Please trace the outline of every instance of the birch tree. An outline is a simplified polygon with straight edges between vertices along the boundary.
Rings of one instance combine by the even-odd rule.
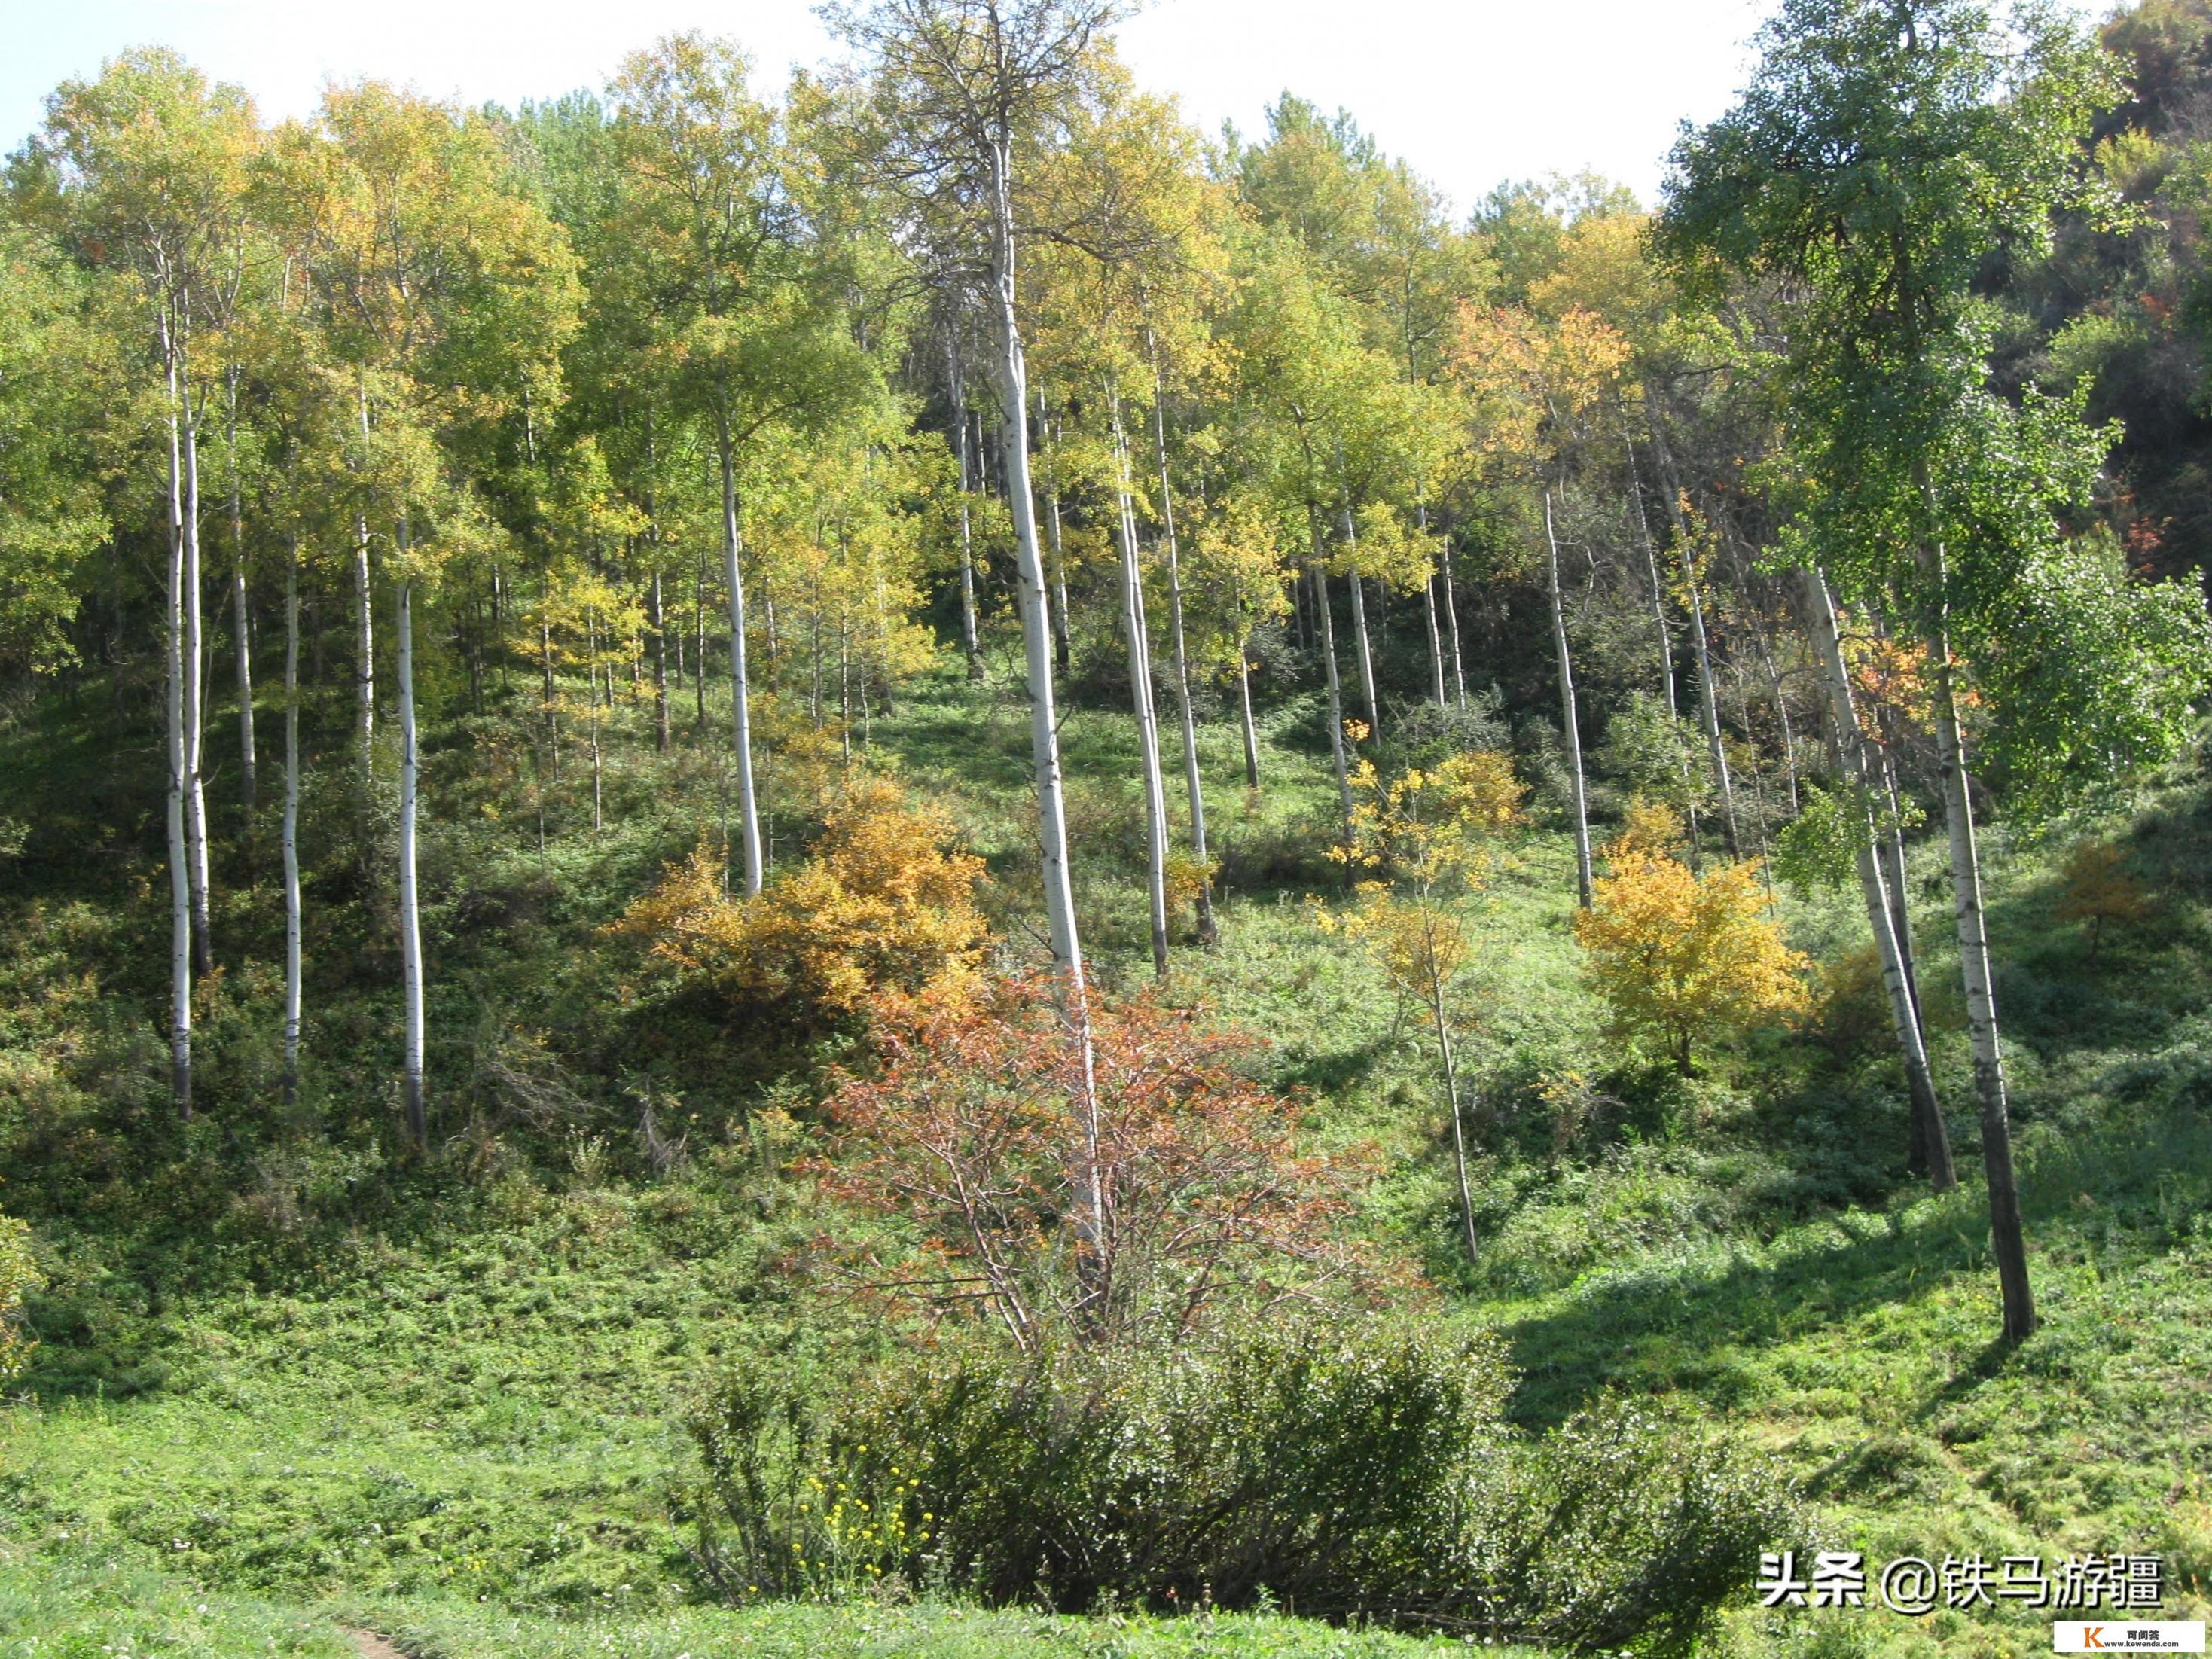
[[[334,352],[355,374],[362,439],[360,526],[376,529],[394,592],[393,630],[399,738],[398,904],[402,966],[403,1103],[410,1143],[427,1151],[425,979],[417,872],[420,777],[415,617],[418,598],[433,591],[449,558],[483,547],[489,520],[449,476],[441,445],[465,450],[473,424],[549,396],[557,350],[575,326],[574,266],[565,241],[536,207],[512,191],[502,151],[483,121],[377,83],[330,89],[313,129],[291,131],[283,160],[301,205],[315,279]],[[357,562],[357,583],[373,574]]]
[[[711,432],[720,493],[720,536],[730,629],[732,750],[738,787],[742,872],[746,893],[761,892],[765,872],[752,727],[744,526],[746,449],[772,425],[815,426],[866,397],[872,380],[792,196],[784,133],[775,111],[748,91],[749,64],[732,44],[684,33],[629,58],[611,88],[629,212],[623,224],[651,270],[644,290],[662,325],[672,393],[702,415]]]
[[[1849,599],[1899,594],[1929,650],[1954,909],[1968,1013],[1993,1245],[2008,1343],[2024,1340],[2037,1325],[2012,1150],[2006,1082],[1960,706],[1960,677],[2005,652],[1998,621],[2059,537],[2052,508],[2083,495],[2100,449],[2067,405],[2001,404],[1984,390],[1987,338],[1972,294],[1988,247],[2032,251],[2047,243],[2052,210],[2081,197],[2078,145],[2093,109],[2114,89],[2109,65],[2077,27],[2041,9],[2021,9],[2003,20],[1971,0],[1789,0],[1760,33],[1761,61],[1735,110],[1676,148],[1665,229],[1680,257],[1789,280],[1800,301],[1790,324],[1789,414],[1795,458],[1808,487],[1802,530]]]
[[[988,298],[988,328],[994,346],[1006,482],[1012,514],[1039,813],[1040,860],[1051,951],[1063,1006],[1076,1035],[1084,1155],[1073,1176],[1086,1275],[1097,1273],[1108,1221],[1100,1161],[1101,1128],[1092,1076],[1087,993],[1073,901],[1055,708],[1048,590],[1030,481],[1028,382],[1017,278],[1024,238],[1016,209],[1018,149],[1050,139],[1073,111],[1084,61],[1094,41],[1121,13],[1117,0],[876,0],[831,5],[824,15],[860,56],[872,79],[869,100],[877,175],[902,204],[918,240],[943,268],[979,283]]]
[[[167,600],[165,605],[167,801],[173,917],[169,1028],[173,1099],[180,1117],[191,1113],[191,976],[212,972],[208,828],[203,775],[203,641],[199,441],[211,381],[196,349],[198,338],[227,321],[235,293],[245,220],[246,164],[259,138],[251,104],[236,88],[211,83],[166,49],[143,49],[113,60],[97,82],[65,82],[54,95],[32,159],[52,173],[59,226],[87,253],[122,264],[138,280],[142,340],[159,367],[161,421],[166,433]]]
[[[1559,501],[1580,449],[1590,438],[1588,418],[1605,400],[1628,349],[1620,333],[1592,313],[1571,307],[1550,323],[1521,308],[1464,307],[1453,349],[1454,376],[1462,391],[1474,447],[1505,501],[1540,493],[1545,582],[1553,632],[1564,747],[1567,760],[1579,902],[1587,910],[1594,901],[1595,877],[1581,737],[1559,557]]]

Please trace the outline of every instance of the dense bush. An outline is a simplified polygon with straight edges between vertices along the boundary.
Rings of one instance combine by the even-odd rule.
[[[27,1225],[20,1220],[0,1215],[0,1382],[5,1382],[21,1370],[29,1346],[21,1331],[21,1306],[24,1297],[43,1282],[32,1257]]]
[[[1516,1637],[1680,1651],[1729,1591],[1749,1582],[1757,1551],[1790,1522],[1779,1484],[1711,1440],[1643,1408],[1602,1406],[1531,1442],[1502,1417],[1512,1379],[1496,1340],[1425,1327],[1249,1331],[1202,1347],[1060,1352],[1030,1360],[971,1346],[900,1360],[831,1400],[752,1374],[729,1381],[694,1419],[707,1474],[699,1509],[702,1560],[732,1593],[826,1593],[901,1582],[1060,1608],[1284,1605],[1302,1613]]]

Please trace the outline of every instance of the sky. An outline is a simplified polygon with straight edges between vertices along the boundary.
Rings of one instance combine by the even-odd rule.
[[[1768,0],[1155,0],[1119,33],[1124,55],[1146,89],[1177,95],[1188,118],[1211,133],[1230,120],[1249,133],[1263,130],[1265,106],[1286,88],[1328,110],[1345,109],[1392,155],[1402,156],[1465,210],[1498,182],[1594,169],[1653,201],[1680,121],[1707,121],[1726,110],[1750,62],[1747,46]],[[517,103],[603,84],[623,54],[667,33],[694,28],[736,38],[772,82],[836,50],[803,0],[0,0],[0,149],[12,149],[40,123],[44,95],[63,78],[95,74],[103,58],[134,44],[169,44],[215,76],[242,84],[270,117],[307,113],[326,79],[386,78],[466,103]]]

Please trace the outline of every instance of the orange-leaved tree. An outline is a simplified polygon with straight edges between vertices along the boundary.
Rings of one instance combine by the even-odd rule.
[[[799,1020],[831,1025],[860,1014],[879,991],[930,991],[955,1002],[973,991],[989,930],[974,893],[982,860],[955,849],[955,827],[942,810],[908,804],[896,786],[880,779],[857,781],[830,810],[808,857],[751,898],[732,897],[726,889],[723,858],[703,846],[629,908],[615,929],[647,941],[652,952],[688,981],[704,983],[733,1002],[752,1007],[770,1005]]]
[[[872,1290],[941,1318],[971,1312],[999,1323],[1024,1352],[1060,1336],[1091,1344],[1151,1332],[1185,1337],[1225,1302],[1262,1307],[1377,1283],[1377,1272],[1346,1231],[1345,1218],[1375,1166],[1366,1148],[1329,1153],[1300,1148],[1298,1109],[1248,1075],[1261,1042],[1148,998],[1093,1010],[1097,1168],[1085,1165],[1086,1138],[1075,1127],[1081,1060],[1045,984],[1000,983],[981,1000],[885,996],[874,1007],[877,1063],[866,1076],[848,1076],[826,1105],[836,1131],[825,1156],[811,1166],[829,1194],[866,1211],[902,1218],[912,1230],[915,1253],[898,1261],[870,1260],[862,1269]],[[1101,1195],[1097,1224],[1078,1194]]]
[[[1693,1043],[1718,1032],[1741,1030],[1803,1011],[1808,1000],[1802,978],[1808,959],[1789,947],[1759,888],[1756,863],[1741,863],[1698,875],[1674,855],[1680,839],[1680,822],[1668,808],[1639,803],[1632,807],[1621,835],[1605,849],[1608,872],[1596,882],[1594,906],[1576,918],[1576,936],[1588,954],[1588,973],[1625,1033],[1659,1037],[1684,1075],[1691,1073]]]

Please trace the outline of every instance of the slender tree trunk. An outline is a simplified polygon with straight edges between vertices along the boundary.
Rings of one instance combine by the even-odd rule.
[[[300,790],[298,663],[299,627],[299,537],[290,538],[286,573],[286,647],[284,677],[284,798],[280,836],[285,910],[285,979],[283,1030],[282,1097],[288,1107],[296,1102],[300,1073],[302,995],[302,921],[301,878],[297,842]]]
[[[1630,497],[1645,557],[1662,694],[1670,722],[1680,719],[1670,623],[1667,617],[1663,580],[1635,461],[1635,453],[1624,413],[1621,419],[1621,431],[1631,472]],[[1679,754],[1679,774],[1684,787],[1692,867],[1702,869],[1702,840],[1688,753]]]
[[[356,513],[355,522],[354,578],[356,659],[356,738],[358,765],[365,784],[369,772],[375,708],[373,616],[370,594],[370,541],[366,511]],[[370,434],[370,418],[364,386],[361,392],[359,407],[360,432],[365,446]]]
[[[1449,639],[1453,681],[1457,706],[1464,712],[1468,703],[1462,648],[1461,634],[1455,601],[1453,554],[1450,540],[1446,538],[1440,562],[1445,618]]]
[[[732,439],[726,410],[717,410],[717,433],[723,516],[725,563],[732,635],[733,750],[738,775],[744,891],[749,897],[763,891],[764,872],[750,742],[750,714],[747,672],[744,605],[740,568],[740,538]]]
[[[1689,529],[1679,486],[1674,483],[1671,459],[1654,422],[1654,445],[1668,485],[1668,502],[1686,588],[1693,651],[1698,671],[1701,714],[1717,793],[1722,810],[1723,838],[1730,858],[1742,857],[1733,789],[1717,710],[1717,694]]]
[[[1325,573],[1320,556],[1320,535],[1317,523],[1313,528],[1316,555],[1310,565],[1314,608],[1318,617],[1327,690],[1333,769],[1340,803],[1341,844],[1349,848],[1352,841],[1352,805],[1340,681]]]
[[[2012,1158],[2008,1100],[1966,759],[1957,712],[1954,666],[1950,653],[1947,624],[1940,611],[1924,635],[1934,670],[1934,708],[1962,978],[1965,985],[1993,1245],[2002,1297],[2004,1340],[2016,1344],[2033,1334],[2038,1323],[2026,1254],[2024,1227]],[[1929,544],[1919,554],[1930,590],[1941,600],[1948,578],[1941,545]],[[1924,495],[1932,494],[1924,480],[1924,463],[1916,463]]]
[[[170,1037],[173,1100],[179,1121],[189,1121],[192,1108],[191,1051],[192,919],[189,849],[186,833],[187,766],[184,614],[186,577],[181,436],[185,416],[177,361],[165,313],[163,329],[167,352],[169,449],[169,564],[166,600],[166,716],[168,779],[166,805],[172,904],[172,958]]]
[[[1670,717],[1679,718],[1671,629],[1666,612],[1663,582],[1636,466],[1633,442],[1628,438],[1624,417],[1622,434],[1628,458],[1631,477],[1630,495],[1646,562],[1658,665],[1666,708]]]
[[[1257,792],[1261,785],[1256,738],[1249,684],[1249,637],[1237,643],[1237,678],[1240,701],[1241,725],[1248,789]]]
[[[557,783],[561,775],[561,760],[557,718],[558,711],[555,664],[550,623],[541,611],[540,635],[543,698],[553,777]],[[543,585],[550,599],[551,579],[550,568],[544,572]]]
[[[1565,740],[1570,769],[1579,902],[1586,909],[1594,903],[1594,870],[1587,808],[1585,780],[1576,696],[1563,600],[1558,544],[1553,524],[1551,491],[1545,494],[1545,516],[1548,550],[1547,585],[1553,629]]]
[[[1046,522],[1049,542],[1053,633],[1057,671],[1063,675],[1069,672],[1072,658],[1072,640],[1068,590],[1060,497],[1056,486],[1046,495]],[[1050,453],[1055,446],[1055,430],[1048,418],[1044,388],[1039,384],[1036,398],[1040,434]]]
[[[1425,580],[1423,591],[1425,615],[1432,670],[1432,699],[1439,711],[1447,708],[1444,659],[1436,600],[1436,578],[1433,573]]]
[[[1853,796],[1858,871],[1866,910],[1891,1009],[1893,1024],[1905,1070],[1912,1117],[1915,1170],[1924,1170],[1939,1194],[1957,1185],[1952,1154],[1928,1061],[1910,966],[1895,933],[1890,894],[1878,853],[1879,837],[1868,775],[1865,737],[1857,715],[1832,598],[1820,571],[1808,567],[1803,574],[1808,615],[1827,685],[1839,768]]]
[[[1926,1024],[1917,979],[1910,911],[1904,809],[1894,751],[1897,737],[1887,710],[1881,714],[1884,733],[1874,758],[1886,808],[1882,830],[1877,843],[1890,896],[1893,926],[1917,1023],[1924,1036]]]
[[[1141,568],[1132,495],[1128,453],[1118,396],[1111,398],[1113,441],[1116,470],[1117,539],[1120,546],[1124,627],[1127,641],[1146,809],[1147,847],[1147,885],[1155,975],[1164,980],[1169,973],[1166,866],[1169,854],[1167,819]]]
[[[1453,1137],[1455,1164],[1466,1243],[1470,1264],[1478,1259],[1479,1250],[1473,1212],[1467,1148],[1454,1051],[1441,981],[1436,971],[1432,949],[1429,971],[1430,1007],[1436,1028]]]
[[[668,641],[663,599],[662,573],[656,568],[652,580],[650,623],[653,638],[654,667],[655,736],[657,751],[665,755],[672,747],[668,693]]]
[[[403,1090],[408,1135],[418,1152],[428,1151],[425,1088],[424,969],[421,940],[417,884],[418,739],[413,666],[412,581],[403,573],[398,585],[396,641],[400,728],[400,791],[398,834],[398,902],[403,972]],[[404,516],[399,521],[399,549],[404,557],[408,539]]]
[[[1156,348],[1152,352],[1155,387],[1153,431],[1161,492],[1163,525],[1171,617],[1171,641],[1194,856],[1197,867],[1196,921],[1200,943],[1211,946],[1218,939],[1211,884],[1212,870],[1188,666],[1178,544],[1164,430],[1165,392]]]
[[[1717,709],[1717,691],[1690,543],[1686,535],[1680,539],[1680,559],[1687,593],[1692,647],[1698,667],[1701,714],[1723,817],[1723,838],[1731,858],[1741,858],[1741,846],[1733,788]]]
[[[2037,1321],[2026,1255],[2024,1228],[2012,1158],[2006,1085],[1965,752],[1957,716],[1954,672],[1948,655],[1948,640],[1940,628],[1931,631],[1929,645],[1937,665],[1936,690],[1937,738],[1942,765],[1956,924],[1968,1007],[1968,1018],[1995,1255],[2004,1301],[2003,1331],[2007,1341],[2020,1342],[2033,1333]]]
[[[1348,557],[1349,573],[1347,578],[1351,600],[1351,616],[1355,639],[1356,659],[1371,738],[1380,739],[1379,704],[1373,667],[1364,594],[1364,580],[1357,570],[1357,540],[1355,523],[1348,503],[1341,511],[1342,532]]]
[[[972,487],[971,457],[964,382],[956,329],[947,331],[947,361],[956,431],[956,447],[959,474],[960,581],[962,641],[969,679],[979,682],[985,674],[979,639],[969,494]]]
[[[1070,1172],[1074,1224],[1081,1248],[1077,1271],[1089,1303],[1103,1296],[1103,1253],[1109,1221],[1087,991],[1070,876],[1063,782],[1058,744],[1047,578],[1039,544],[1029,467],[1025,363],[1016,300],[1014,210],[1012,200],[1012,135],[997,134],[990,152],[991,276],[1000,356],[999,374],[1008,494],[1016,538],[1018,586],[1038,799],[1041,872],[1061,1009],[1073,1040],[1081,1152]]]
[[[698,554],[695,572],[695,617],[693,664],[695,702],[695,730],[703,735],[707,728],[704,689],[706,657],[706,632],[704,620],[704,593],[707,564],[706,550],[702,543]]]
[[[196,971],[204,977],[213,973],[209,823],[204,781],[204,720],[206,694],[200,526],[201,496],[198,463],[198,422],[187,380],[184,386],[183,455],[184,472],[184,642],[185,822],[191,887]]]
[[[258,792],[257,758],[254,728],[249,605],[242,525],[242,505],[237,433],[237,371],[233,368],[228,377],[228,447],[230,453],[229,514],[233,536],[233,568],[232,592],[234,631],[234,659],[238,696],[241,763],[241,794],[246,835],[251,837]]]

